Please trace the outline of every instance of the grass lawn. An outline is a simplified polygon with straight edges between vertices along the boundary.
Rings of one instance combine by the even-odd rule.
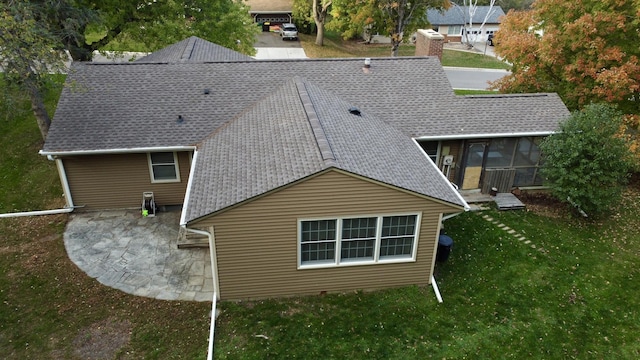
[[[636,359],[640,357],[640,264],[640,222],[637,217],[640,206],[640,186],[637,182],[627,190],[625,198],[612,218],[599,222],[587,222],[568,217],[568,209],[531,200],[528,211],[499,212],[495,210],[463,214],[446,222],[446,232],[456,240],[449,262],[437,266],[436,275],[445,302],[438,305],[431,288],[410,287],[369,293],[355,292],[312,297],[221,304],[222,314],[218,321],[216,351],[217,359],[309,358],[336,359],[340,358],[361,359],[508,359],[534,358],[539,359]],[[504,225],[516,231],[504,230],[499,225]]]
[[[523,359],[640,359],[640,200],[640,180],[630,184],[623,200],[610,218],[595,222],[569,217],[570,210],[539,197],[527,198],[528,211],[465,213],[446,221],[446,231],[456,241],[449,262],[437,265],[436,276],[445,303],[438,304],[431,288],[409,287],[366,293],[358,292],[244,302],[221,302],[216,332],[216,359],[272,359],[291,358],[314,359]],[[131,296],[102,285],[87,276],[68,260],[61,237],[68,215],[0,220],[0,352],[2,359],[193,359],[206,357],[210,303],[163,301]],[[36,153],[42,143],[27,102],[0,107],[0,152],[2,212],[60,207],[61,193],[53,164]],[[55,103],[56,91],[47,95],[49,107]]]
[[[386,57],[390,56],[391,46],[388,44],[366,44],[356,41],[344,41],[336,34],[331,32],[327,32],[323,46],[317,46],[315,43],[315,35],[310,35],[300,34],[300,42],[307,56],[314,58],[357,57]],[[443,53],[442,65],[446,66],[499,69],[510,69],[509,65],[490,56],[460,51],[445,49]],[[399,56],[414,56],[415,52],[415,46],[410,44],[404,44],[400,46]]]

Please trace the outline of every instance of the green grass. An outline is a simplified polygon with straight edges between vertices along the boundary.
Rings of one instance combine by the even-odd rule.
[[[437,304],[431,288],[409,287],[366,293],[358,292],[246,302],[221,302],[216,332],[216,359],[269,359],[292,358],[315,359],[523,359],[635,359],[640,357],[640,218],[640,184],[634,181],[611,218],[593,222],[570,217],[565,207],[555,211],[523,211],[467,213],[446,221],[446,231],[456,241],[449,261],[436,266],[436,275],[445,303]],[[43,217],[0,219],[0,353],[4,359],[76,359],[90,357],[85,345],[93,340],[92,357],[104,348],[113,350],[107,358],[184,359],[205,358],[211,304],[163,301],[131,296],[102,285],[87,276],[68,260],[61,237],[67,215]],[[0,167],[20,180],[2,181],[2,197],[15,199],[4,203],[2,211],[60,206],[60,189],[53,164],[36,154],[41,143],[39,132],[25,102],[2,107],[0,140],[7,145],[0,148]],[[511,228],[529,244],[499,227],[501,223]],[[58,92],[47,94],[51,105]],[[50,188],[37,197],[37,190]],[[529,209],[548,209],[539,205]]]
[[[640,355],[640,290],[638,257],[640,253],[640,224],[636,215],[640,208],[640,188],[636,185],[627,194],[617,216],[601,223],[590,223],[568,217],[562,213],[550,217],[525,211],[500,212],[492,210],[482,213],[494,219],[491,223],[475,213],[464,214],[446,222],[447,231],[456,241],[449,261],[436,267],[436,275],[445,302],[438,305],[431,288],[409,287],[369,293],[356,292],[323,296],[261,301],[246,303],[223,303],[217,330],[217,359],[306,358],[349,359],[520,359],[525,358],[548,359],[637,359]],[[527,239],[522,241],[497,226],[503,223]]]
[[[169,302],[131,296],[102,285],[79,270],[67,257],[61,235],[67,220],[67,215],[0,219],[0,358],[5,359],[70,359],[103,358],[101,354],[113,354],[105,358],[148,359],[205,359],[208,335],[210,303]],[[42,139],[28,102],[19,96],[12,102],[8,96],[0,106],[0,159],[0,213],[9,212],[58,208],[64,205],[60,183],[54,163],[39,155]],[[52,113],[60,88],[47,94],[47,104]],[[0,91],[19,95],[0,82]],[[85,345],[91,338],[99,345],[88,349]],[[120,338],[125,338],[124,345],[117,345]]]
[[[323,46],[319,46],[315,44],[315,35],[310,35],[300,34],[300,41],[308,57],[315,58],[356,57],[389,57],[391,48],[389,44],[366,44],[356,41],[350,40],[344,41],[336,34],[332,32],[327,32]],[[442,65],[446,66],[499,69],[510,69],[509,65],[490,56],[460,51],[445,49],[443,53]],[[399,50],[399,56],[414,56],[415,52],[415,46],[410,44],[402,44]]]
[[[492,95],[499,94],[499,93],[495,91],[483,90],[466,90],[454,89],[454,93],[457,95]]]

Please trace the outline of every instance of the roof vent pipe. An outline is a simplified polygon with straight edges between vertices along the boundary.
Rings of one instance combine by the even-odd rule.
[[[349,112],[354,115],[361,116],[361,111],[356,107],[351,107],[350,109],[349,107]]]
[[[177,121],[175,122],[179,123],[179,124],[184,122],[184,119],[182,115],[178,115]]]
[[[366,68],[370,68],[371,66],[371,58],[365,58],[364,61],[364,67]]]

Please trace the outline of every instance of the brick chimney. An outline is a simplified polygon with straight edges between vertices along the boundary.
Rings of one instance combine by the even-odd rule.
[[[437,56],[441,62],[442,59],[443,46],[444,40],[444,36],[435,31],[430,29],[428,30],[421,29],[417,31],[416,37],[416,41],[415,56]]]

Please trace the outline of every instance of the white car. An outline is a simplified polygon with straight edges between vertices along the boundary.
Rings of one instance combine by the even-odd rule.
[[[298,32],[296,27],[295,24],[289,23],[285,23],[280,26],[280,34],[283,40],[290,39],[297,40],[298,38]]]

